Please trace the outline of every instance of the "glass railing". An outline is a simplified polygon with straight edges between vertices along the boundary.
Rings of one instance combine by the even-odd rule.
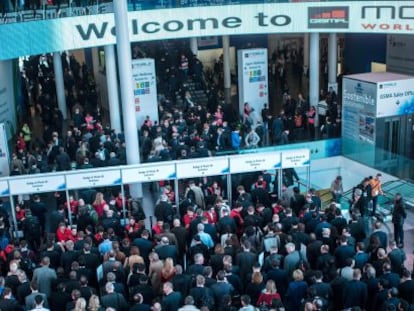
[[[43,5],[36,7],[12,5],[15,1],[6,0],[0,3],[0,24],[52,19],[70,17],[111,13],[113,12],[113,5],[112,1],[63,1],[58,5]],[[316,0],[312,1],[306,0],[128,0],[128,7],[129,11],[145,10],[164,9],[187,7],[198,7],[209,6],[230,5],[253,4],[286,3],[309,2],[338,2],[341,0]],[[81,2],[86,2],[83,6]],[[374,0],[364,0],[367,1],[376,1]],[[398,0],[389,0],[392,1],[400,1]],[[351,1],[358,1],[356,0],[348,0]]]

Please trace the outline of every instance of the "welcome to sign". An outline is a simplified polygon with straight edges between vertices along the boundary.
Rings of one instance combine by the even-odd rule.
[[[407,5],[411,2],[401,1],[388,2],[384,1],[366,2],[349,2],[345,1],[336,6],[326,2],[311,3],[244,4],[236,5],[166,9],[128,12],[130,38],[132,42],[193,37],[250,34],[326,32],[357,33],[386,33],[413,34],[414,5]],[[0,25],[0,38],[2,45],[0,52],[0,60],[15,58],[21,56],[107,45],[116,43],[116,33],[113,14],[102,14],[92,16],[70,17],[62,19],[37,21],[24,23]]]

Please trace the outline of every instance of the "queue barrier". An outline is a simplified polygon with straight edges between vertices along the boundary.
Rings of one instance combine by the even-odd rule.
[[[70,171],[66,171],[32,175],[6,177],[0,178],[0,197],[10,197],[13,221],[17,232],[17,222],[15,213],[13,196],[18,195],[62,191],[66,192],[69,220],[72,220],[69,201],[69,190],[111,186],[120,186],[124,196],[124,184],[134,184],[146,182],[154,182],[164,180],[176,180],[176,193],[178,189],[178,180],[198,177],[226,175],[230,177],[227,180],[231,188],[231,175],[235,174],[268,170],[279,170],[287,168],[308,167],[307,173],[308,189],[310,181],[310,149],[297,149],[293,150],[236,155],[193,159],[122,166]],[[123,203],[123,216],[126,217],[125,201]],[[178,196],[176,196],[176,203],[178,207]],[[279,180],[279,188],[283,181]],[[283,174],[278,174],[281,180]]]

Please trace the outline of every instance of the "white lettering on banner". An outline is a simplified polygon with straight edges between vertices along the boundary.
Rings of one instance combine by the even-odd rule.
[[[340,7],[333,6],[332,2],[304,3],[278,3],[277,6],[271,3],[192,7],[188,8],[160,9],[128,12],[130,36],[132,42],[138,42],[181,38],[249,34],[288,33],[331,32],[338,29],[342,33],[369,33],[414,34],[414,26],[412,22],[414,15],[414,6],[401,5],[402,1],[397,2],[377,1],[371,6],[362,1],[343,1]],[[57,51],[79,49],[116,43],[114,18],[112,13],[89,16],[80,16],[45,20],[36,23],[6,24],[0,26],[0,40],[4,47],[0,51],[0,60],[16,58],[23,55],[30,55]],[[340,11],[346,12],[346,16],[352,17],[352,22],[343,23],[343,17],[315,18],[309,14],[314,8],[332,7],[332,12]],[[60,14],[65,16],[83,13],[77,9],[65,8]],[[103,9],[99,6],[92,6],[88,12],[95,8],[101,12],[109,12],[111,8]],[[34,15],[32,11],[29,15],[21,14],[17,18],[24,20]],[[39,40],[18,40],[18,38],[38,38],[39,34],[43,34]],[[53,17],[56,12],[46,12],[44,18]],[[316,27],[309,26],[317,22]]]
[[[30,177],[24,179],[22,178],[10,180],[10,193],[13,195],[31,193],[48,192],[61,191],[66,189],[66,186],[64,176],[60,176],[55,175],[55,176]]]

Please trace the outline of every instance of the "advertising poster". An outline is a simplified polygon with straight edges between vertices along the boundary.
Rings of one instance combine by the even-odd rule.
[[[6,137],[6,131],[4,123],[0,123],[0,177],[10,176],[9,175],[9,158],[8,145],[8,141]]]
[[[343,112],[342,133],[344,139],[351,139],[355,141],[365,141],[371,144],[375,144],[375,138],[376,92],[377,87],[375,83],[371,83],[364,81],[347,78],[345,78],[343,82],[343,99],[342,103],[343,107]]]
[[[239,90],[239,112],[241,116],[243,114],[244,104],[248,103],[259,115],[265,103],[268,103],[268,66],[267,49],[246,49],[238,51],[238,76],[239,82],[238,86]]]
[[[147,116],[149,116],[152,121],[158,121],[158,111],[157,94],[156,81],[155,64],[154,59],[138,59],[136,60],[132,60],[133,88],[134,92],[135,110],[137,125],[138,129],[141,127]]]
[[[414,78],[409,78],[407,75],[405,79],[383,82],[378,82],[377,101],[377,117],[381,117],[396,116],[410,114],[414,113]]]

